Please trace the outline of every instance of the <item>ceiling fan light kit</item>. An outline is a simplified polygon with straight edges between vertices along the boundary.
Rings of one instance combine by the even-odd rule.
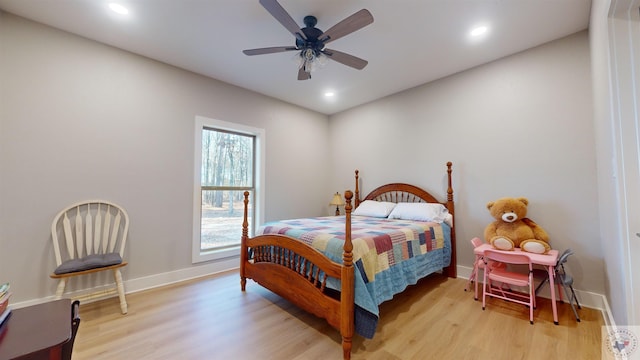
[[[325,66],[328,60],[328,56],[322,52],[307,48],[308,49],[302,49],[298,54],[294,55],[294,59],[298,65],[298,69],[302,69],[306,72],[313,72]]]
[[[324,32],[314,26],[317,24],[317,18],[308,14],[304,19],[305,28],[300,28],[284,8],[275,0],[259,0],[260,4],[295,37],[295,46],[284,46],[243,50],[243,53],[249,56],[292,51],[299,51],[296,56],[298,65],[298,80],[306,80],[311,78],[311,73],[324,65],[328,59],[359,70],[363,69],[368,63],[367,61],[352,55],[325,47],[326,44],[352,33],[372,23],[374,19],[368,10],[363,9],[346,18]]]

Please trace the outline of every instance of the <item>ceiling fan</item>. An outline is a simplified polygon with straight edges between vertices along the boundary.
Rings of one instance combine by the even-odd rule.
[[[317,23],[316,17],[309,15],[304,18],[305,27],[300,28],[284,8],[275,0],[259,0],[260,4],[279,22],[290,32],[295,36],[295,46],[288,46],[272,47],[244,50],[243,53],[250,56],[291,51],[299,51],[299,63],[298,80],[306,80],[311,78],[311,72],[323,63],[326,59],[330,59],[361,71],[368,63],[367,61],[352,55],[324,47],[327,43],[336,40],[360,29],[372,23],[374,19],[368,10],[363,9],[346,18],[324,32],[315,27]]]

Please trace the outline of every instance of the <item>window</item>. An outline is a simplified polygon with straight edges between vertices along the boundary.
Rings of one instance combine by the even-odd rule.
[[[264,130],[197,116],[195,136],[194,217],[194,232],[192,248],[192,261],[198,262],[238,255],[241,240],[245,191],[249,191],[249,234],[252,235],[255,222],[260,214],[262,175]]]

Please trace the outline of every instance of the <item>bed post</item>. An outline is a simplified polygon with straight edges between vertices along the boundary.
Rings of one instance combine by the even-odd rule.
[[[248,260],[248,250],[247,246],[248,234],[248,214],[249,192],[245,190],[244,195],[244,217],[242,225],[241,247],[240,258],[240,268],[241,286],[241,290],[245,292],[246,286],[245,265]]]
[[[352,208],[351,204],[353,193],[349,190],[345,190],[345,197],[346,201],[345,208],[345,239],[343,251],[343,263],[341,277],[341,327],[340,331],[342,336],[343,358],[350,359],[352,346],[352,339],[354,331],[354,296],[355,291],[353,259],[353,245],[351,239],[351,214]],[[356,171],[356,179],[357,177],[357,169]]]
[[[446,206],[449,212],[454,218],[453,225],[451,228],[451,265],[446,268],[446,275],[453,278],[457,278],[457,268],[456,249],[455,226],[456,221],[454,211],[453,191],[452,182],[452,162],[447,162],[447,177],[448,181],[447,198],[447,202]]]
[[[355,172],[355,197],[354,201],[355,207],[356,208],[360,205],[360,201],[359,184],[359,170],[356,169]]]

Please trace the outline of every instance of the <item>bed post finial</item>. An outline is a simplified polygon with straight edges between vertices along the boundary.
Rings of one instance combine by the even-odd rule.
[[[241,257],[240,266],[241,288],[242,291],[245,291],[246,285],[245,265],[248,260],[248,250],[247,246],[248,234],[248,211],[249,195],[249,191],[244,191],[244,216],[242,226],[241,246],[240,259]]]

